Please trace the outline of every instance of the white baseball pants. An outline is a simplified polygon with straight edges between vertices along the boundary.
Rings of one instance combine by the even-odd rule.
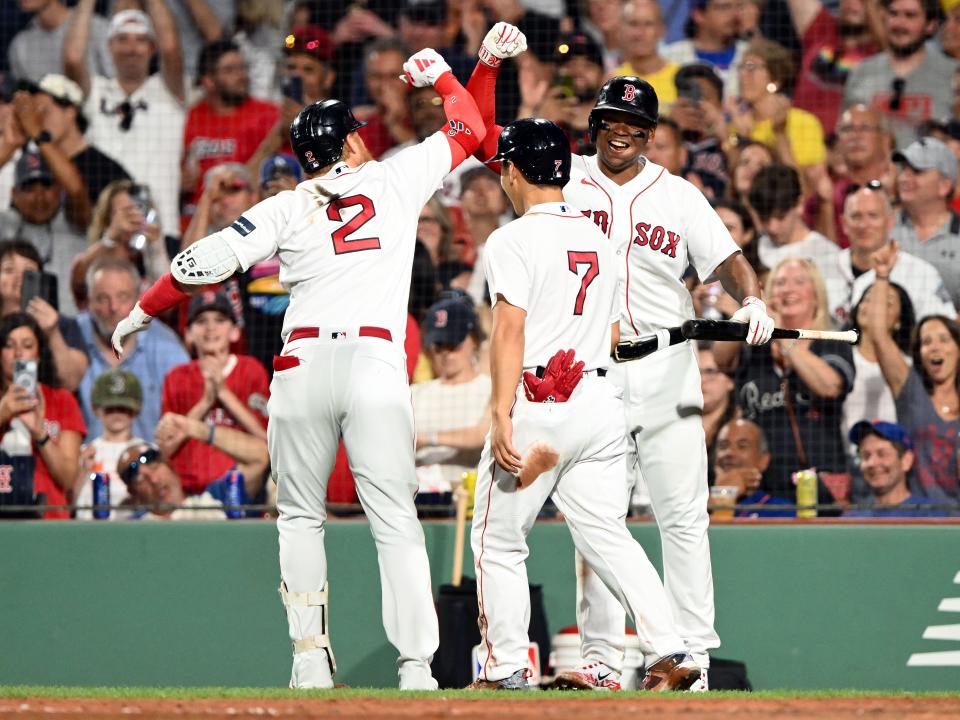
[[[515,477],[495,465],[488,436],[478,471],[471,540],[477,574],[480,615],[482,679],[501,680],[526,667],[530,613],[528,583],[525,562],[528,552],[526,537],[546,499],[551,496],[569,526],[576,547],[619,603],[630,612],[638,626],[650,629],[646,635],[652,650],[663,655],[682,650],[683,640],[674,632],[667,601],[659,576],[625,526],[627,499],[624,456],[623,411],[619,390],[604,378],[585,376],[568,402],[556,404],[529,403],[520,390],[513,412],[513,443],[522,456],[534,442],[548,442],[560,455],[558,466],[540,476],[531,486],[518,491]]]
[[[322,330],[318,337],[293,340],[284,347],[284,355],[299,358],[298,366],[275,372],[270,388],[268,441],[273,473],[278,485],[280,572],[289,593],[313,593],[321,591],[328,579],[324,543],[326,487],[342,434],[361,504],[365,510],[377,548],[382,589],[382,618],[387,637],[399,652],[401,688],[406,675],[425,688],[432,682],[428,666],[440,642],[423,533],[413,502],[416,490],[413,414],[402,348],[393,342],[375,337],[359,337],[352,330],[334,340],[335,331]],[[324,633],[322,607],[288,608],[291,641]]]
[[[616,365],[608,377],[623,389],[628,443],[628,463],[636,460],[648,488],[660,532],[664,572],[664,585],[676,626],[687,647],[702,668],[709,667],[708,651],[721,645],[714,627],[714,598],[708,530],[707,460],[702,422],[702,396],[695,347],[691,342],[656,352],[644,359]],[[584,641],[584,658],[601,660],[616,669],[621,665],[625,612],[600,579],[586,572],[578,596],[578,621]],[[649,649],[643,633],[649,629],[636,626],[647,661],[660,656]]]

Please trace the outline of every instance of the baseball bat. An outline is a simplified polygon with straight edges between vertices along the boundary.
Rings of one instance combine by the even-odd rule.
[[[696,339],[720,341],[729,341],[746,340],[748,329],[747,323],[729,321],[696,319],[684,322],[681,327],[682,336],[686,339]],[[774,328],[771,339],[804,339],[837,341],[855,345],[859,339],[859,333],[855,330],[838,331],[803,329]]]
[[[453,564],[451,582],[454,587],[459,587],[462,580],[463,570],[464,537],[469,493],[464,487],[457,487],[453,494],[455,499],[456,513],[455,536]]]
[[[625,362],[642,358],[658,350],[692,339],[723,341],[741,341],[746,339],[749,324],[739,322],[696,319],[686,321],[682,326],[663,329],[654,334],[618,343],[612,356],[616,362]],[[854,344],[860,339],[856,330],[840,331],[826,331],[818,330],[774,328],[771,339],[814,339],[831,340]]]

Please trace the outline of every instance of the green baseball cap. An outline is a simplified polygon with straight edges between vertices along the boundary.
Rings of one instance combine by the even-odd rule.
[[[92,391],[92,406],[101,408],[112,407],[128,408],[135,413],[140,413],[143,400],[142,388],[136,376],[129,371],[117,369],[111,369],[98,376],[94,383]]]

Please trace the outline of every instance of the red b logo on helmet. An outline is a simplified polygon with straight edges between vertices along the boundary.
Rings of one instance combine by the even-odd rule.
[[[632,84],[626,84],[624,88],[624,93],[622,99],[625,101],[631,102],[635,99],[636,91],[636,87]]]

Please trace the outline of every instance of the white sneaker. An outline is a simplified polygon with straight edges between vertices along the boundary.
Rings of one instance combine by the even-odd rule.
[[[621,673],[612,669],[604,663],[595,661],[584,664],[574,670],[559,673],[551,685],[552,689],[574,690],[621,691]]]
[[[329,658],[324,648],[316,649],[294,654],[290,684],[290,689],[332,689],[334,685]]]
[[[399,673],[399,686],[400,690],[425,690],[430,691],[438,689],[438,683],[433,677],[429,664],[423,661],[407,661],[400,666]]]

